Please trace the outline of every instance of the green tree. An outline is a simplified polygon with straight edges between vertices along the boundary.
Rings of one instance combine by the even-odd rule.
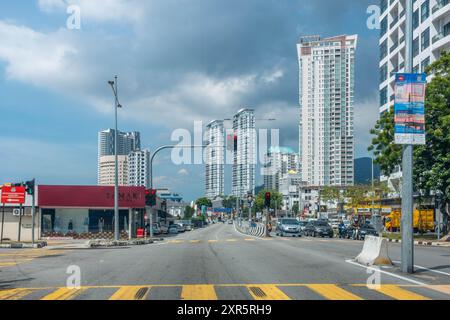
[[[349,200],[348,203],[352,208],[357,208],[364,204],[367,200],[367,196],[370,190],[370,187],[366,185],[354,185],[356,186],[351,186],[346,189],[345,192],[345,197]]]
[[[186,206],[184,212],[184,219],[189,220],[193,217],[195,210],[190,206]]]
[[[236,207],[236,199],[238,199],[234,196],[231,196],[224,198],[223,202],[222,202],[224,207],[227,208],[231,208],[235,209]]]
[[[296,215],[300,214],[299,213],[299,204],[297,203],[295,203],[292,208],[293,213]]]
[[[212,203],[211,200],[205,197],[201,198],[200,197],[197,201],[196,199],[196,204],[200,209],[203,206],[210,207],[208,208],[212,207]]]
[[[271,194],[271,204],[270,208],[275,210],[275,209],[279,210],[282,206],[282,202],[283,198],[282,194],[277,191],[271,190],[261,190],[256,197],[255,201],[254,210],[256,212],[261,212],[265,209],[264,204],[265,206],[265,194],[268,192],[272,193]]]
[[[414,188],[426,197],[433,192],[439,191],[443,193],[443,201],[440,209],[444,214],[444,221],[448,227],[449,215],[447,210],[450,199],[450,87],[450,53],[443,52],[441,58],[429,66],[426,71],[428,75],[433,75],[432,79],[427,86],[425,106],[426,114],[426,129],[427,133],[426,146],[415,146],[414,157]],[[371,132],[375,137],[368,151],[375,151],[376,161],[381,167],[385,174],[390,174],[397,165],[401,164],[401,146],[394,145],[394,118],[392,108],[388,113],[384,114]]]

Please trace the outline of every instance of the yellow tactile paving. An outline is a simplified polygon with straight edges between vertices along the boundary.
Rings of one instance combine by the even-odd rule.
[[[212,285],[206,284],[190,285],[173,284],[169,285],[113,286],[86,286],[78,289],[64,288],[26,288],[8,289],[0,290],[0,300],[22,300],[27,298],[31,293],[35,293],[35,297],[44,297],[40,300],[72,300],[81,294],[94,289],[115,289],[114,293],[110,293],[109,300],[145,300],[150,295],[151,299],[151,291],[156,288],[176,288],[181,289],[181,295],[173,299],[192,300],[218,300],[216,289],[226,287],[245,288],[253,300],[289,300],[295,298],[289,296],[284,290],[287,288],[303,287],[308,288],[323,298],[330,300],[359,300],[366,299],[374,296],[369,294],[372,290],[364,284],[349,284],[350,287],[357,287],[364,288],[368,291],[358,291],[358,296],[352,293],[335,284],[226,284]],[[446,294],[450,300],[450,285],[433,286],[389,285],[382,285],[377,292],[388,297],[400,300],[422,300],[431,298],[409,291],[411,287],[415,288],[428,289],[436,293],[438,292]],[[90,295],[85,295],[88,299]]]
[[[181,299],[184,300],[218,300],[215,290],[213,285],[184,285],[182,288]]]
[[[356,295],[333,284],[310,284],[305,286],[307,286],[307,287],[329,300],[362,300],[362,298]]]
[[[145,300],[151,287],[145,286],[132,286],[128,287],[122,287],[115,292],[110,298],[109,300]]]
[[[83,288],[78,289],[74,288],[61,288],[43,297],[41,300],[71,300],[73,299],[85,291],[87,290]]]
[[[9,290],[0,290],[0,300],[20,300],[22,299],[34,291],[31,289],[11,289]]]
[[[254,300],[272,300],[270,301],[279,300],[291,300],[287,295],[276,286],[274,285],[255,285],[253,286],[249,286],[247,287],[251,296],[252,296]]]
[[[378,289],[377,287],[375,290],[385,295],[395,299],[398,300],[429,300],[429,299],[423,296],[410,291],[404,289],[396,285],[380,285]]]

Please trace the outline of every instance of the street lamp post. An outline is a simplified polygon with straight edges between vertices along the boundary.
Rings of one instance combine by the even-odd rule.
[[[118,78],[116,75],[114,81],[108,81],[108,83],[112,88],[115,99],[115,124],[114,145],[115,167],[115,176],[114,197],[114,238],[116,241],[120,240],[119,219],[119,192],[118,169],[118,109],[123,107],[119,104],[118,93]]]

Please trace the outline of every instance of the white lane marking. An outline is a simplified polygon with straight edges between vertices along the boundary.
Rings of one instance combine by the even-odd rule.
[[[425,267],[417,265],[413,266],[418,269],[421,269],[436,273],[441,274],[448,276],[450,276],[450,273],[445,272],[437,270],[432,269]],[[399,261],[392,261],[395,263],[402,263]]]
[[[426,286],[426,284],[409,278],[402,276],[376,268],[371,267],[362,265],[351,260],[345,260],[347,263],[360,267],[377,272],[377,271],[402,280],[408,282],[421,286]]]

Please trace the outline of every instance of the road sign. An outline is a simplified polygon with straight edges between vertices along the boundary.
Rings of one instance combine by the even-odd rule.
[[[2,188],[1,197],[1,203],[4,204],[24,204],[25,202],[25,198],[26,188],[24,187],[4,187]]]
[[[425,100],[426,74],[420,74],[400,73],[396,75],[395,100],[395,143],[399,145],[423,145],[426,143],[425,138]]]

